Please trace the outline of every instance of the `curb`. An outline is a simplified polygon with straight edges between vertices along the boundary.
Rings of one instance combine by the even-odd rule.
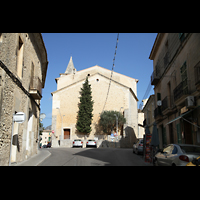
[[[11,166],[37,166],[51,155],[51,153],[47,150],[40,150],[39,149],[38,154],[34,155],[27,160],[21,162],[13,165]]]

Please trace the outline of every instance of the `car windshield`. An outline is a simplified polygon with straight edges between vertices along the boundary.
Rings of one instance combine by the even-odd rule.
[[[200,147],[190,146],[180,146],[183,152],[186,153],[200,153]]]

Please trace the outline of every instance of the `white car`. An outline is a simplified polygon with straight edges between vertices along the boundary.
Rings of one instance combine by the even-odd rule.
[[[195,158],[199,157],[200,155],[200,146],[187,144],[171,144],[169,145],[155,155],[154,164],[154,165],[159,166],[185,166]]]
[[[82,148],[83,147],[83,143],[82,140],[78,139],[75,139],[73,142],[73,147],[81,147]]]
[[[143,153],[143,139],[139,139],[137,143],[135,144],[134,142],[133,147],[133,153],[139,154],[140,153],[144,154]]]
[[[91,139],[87,141],[86,146],[87,147],[91,146],[97,148],[97,145],[95,140],[91,140]]]

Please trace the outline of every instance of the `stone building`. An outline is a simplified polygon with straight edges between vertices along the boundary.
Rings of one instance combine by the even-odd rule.
[[[173,143],[200,144],[200,33],[158,33],[149,57],[149,59],[153,60],[153,72],[151,78],[151,84],[154,85],[155,97],[155,105],[154,116],[158,129],[161,149],[166,144]]]
[[[111,71],[97,65],[77,72],[71,57],[65,73],[61,73],[59,78],[56,78],[57,86],[57,90],[52,93],[52,130],[55,132],[52,135],[52,146],[71,146],[73,140],[78,138],[84,140],[84,146],[87,139],[96,139],[100,146],[100,141],[109,140],[109,136],[103,133],[99,126],[100,115],[103,109],[107,95],[109,83],[110,83]],[[115,72],[113,72],[109,95],[104,110],[114,110],[119,111],[124,114],[126,121],[122,129],[118,131],[119,137],[118,146],[132,147],[133,142],[135,141],[138,134],[138,130],[137,93],[137,84],[138,80]],[[86,78],[88,75],[89,84],[91,84],[92,92],[92,97],[94,101],[93,112],[92,131],[89,136],[78,133],[76,126],[78,110],[78,106],[81,88]]]
[[[143,107],[142,111],[144,114],[144,118],[143,125],[145,128],[147,124],[149,129],[149,130],[152,135],[153,129],[153,125],[155,121],[154,117],[155,103],[155,95],[149,95],[151,96],[147,99],[143,100]]]
[[[52,134],[51,130],[44,130],[43,129],[42,134],[40,137],[40,147],[44,147],[49,143],[51,143],[51,134]]]
[[[8,165],[10,159],[11,162],[20,162],[37,153],[38,147],[39,120],[40,110],[40,100],[42,97],[42,88],[44,88],[48,63],[47,58],[47,54],[41,33],[0,33],[0,165]],[[26,116],[25,122],[20,124],[14,122],[13,131],[12,151],[10,156],[11,139],[13,115],[18,112],[24,112]]]

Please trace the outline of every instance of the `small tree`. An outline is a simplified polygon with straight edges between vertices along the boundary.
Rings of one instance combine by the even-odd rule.
[[[92,113],[93,109],[93,105],[94,103],[92,99],[92,95],[91,86],[88,81],[88,77],[87,76],[84,85],[83,83],[83,88],[81,88],[81,90],[80,94],[81,94],[79,106],[78,119],[76,125],[77,129],[79,132],[87,134],[91,132],[91,126],[93,114]]]
[[[118,128],[120,129],[121,126],[125,123],[126,123],[126,120],[120,112],[116,111],[105,111],[101,114],[100,119],[100,126],[102,127],[103,131],[103,132],[108,134],[111,133],[112,130],[116,128],[116,117],[115,115],[119,116],[118,117]]]

